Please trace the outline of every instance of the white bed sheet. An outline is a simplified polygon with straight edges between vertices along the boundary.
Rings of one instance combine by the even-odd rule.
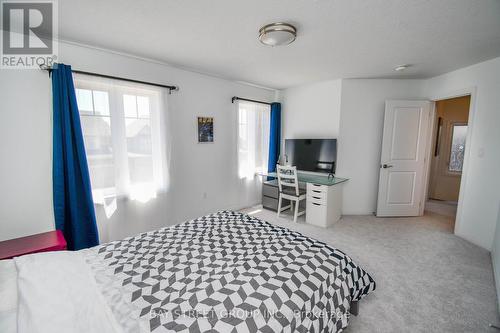
[[[83,257],[81,252],[60,251],[56,252],[48,252],[18,257],[14,259],[17,271],[18,298],[17,333],[38,333],[71,332],[76,333],[99,332],[121,332],[120,328],[98,289],[90,270]]]
[[[0,260],[0,332],[9,333],[13,333],[17,332],[17,309],[18,305],[17,292],[17,271],[13,260]]]

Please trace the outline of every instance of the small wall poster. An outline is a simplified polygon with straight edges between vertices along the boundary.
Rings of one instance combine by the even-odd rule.
[[[198,117],[198,142],[201,143],[209,143],[214,142],[214,128],[213,117]]]

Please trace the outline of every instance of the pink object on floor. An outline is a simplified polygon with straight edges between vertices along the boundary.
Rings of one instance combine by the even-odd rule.
[[[54,251],[61,251],[67,249],[67,244],[62,232],[59,230],[52,231],[29,236],[18,238],[0,242],[0,260],[7,259],[23,255],[41,252]]]

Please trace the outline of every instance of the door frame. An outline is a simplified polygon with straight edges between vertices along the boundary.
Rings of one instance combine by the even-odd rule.
[[[476,108],[477,86],[471,86],[473,87],[455,90],[445,93],[433,95],[429,98],[432,103],[429,128],[432,130],[429,139],[430,144],[427,145],[427,164],[425,168],[426,170],[424,177],[425,181],[425,191],[422,199],[424,203],[421,208],[421,213],[423,216],[425,205],[428,199],[428,193],[430,178],[430,172],[432,153],[433,140],[436,132],[436,128],[437,124],[436,119],[436,103],[437,101],[470,95],[470,101],[468,119],[468,128],[466,138],[466,145],[464,155],[464,161],[462,171],[457,209],[455,221],[454,233],[456,233],[462,223],[463,205],[465,194],[465,189],[468,176],[471,153],[471,148],[472,136],[474,128],[474,121]]]

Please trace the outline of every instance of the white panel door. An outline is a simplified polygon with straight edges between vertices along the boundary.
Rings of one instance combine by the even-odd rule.
[[[428,136],[430,101],[386,101],[382,148],[379,181],[379,189],[377,207],[377,216],[419,216],[422,204],[424,187],[425,159]]]

